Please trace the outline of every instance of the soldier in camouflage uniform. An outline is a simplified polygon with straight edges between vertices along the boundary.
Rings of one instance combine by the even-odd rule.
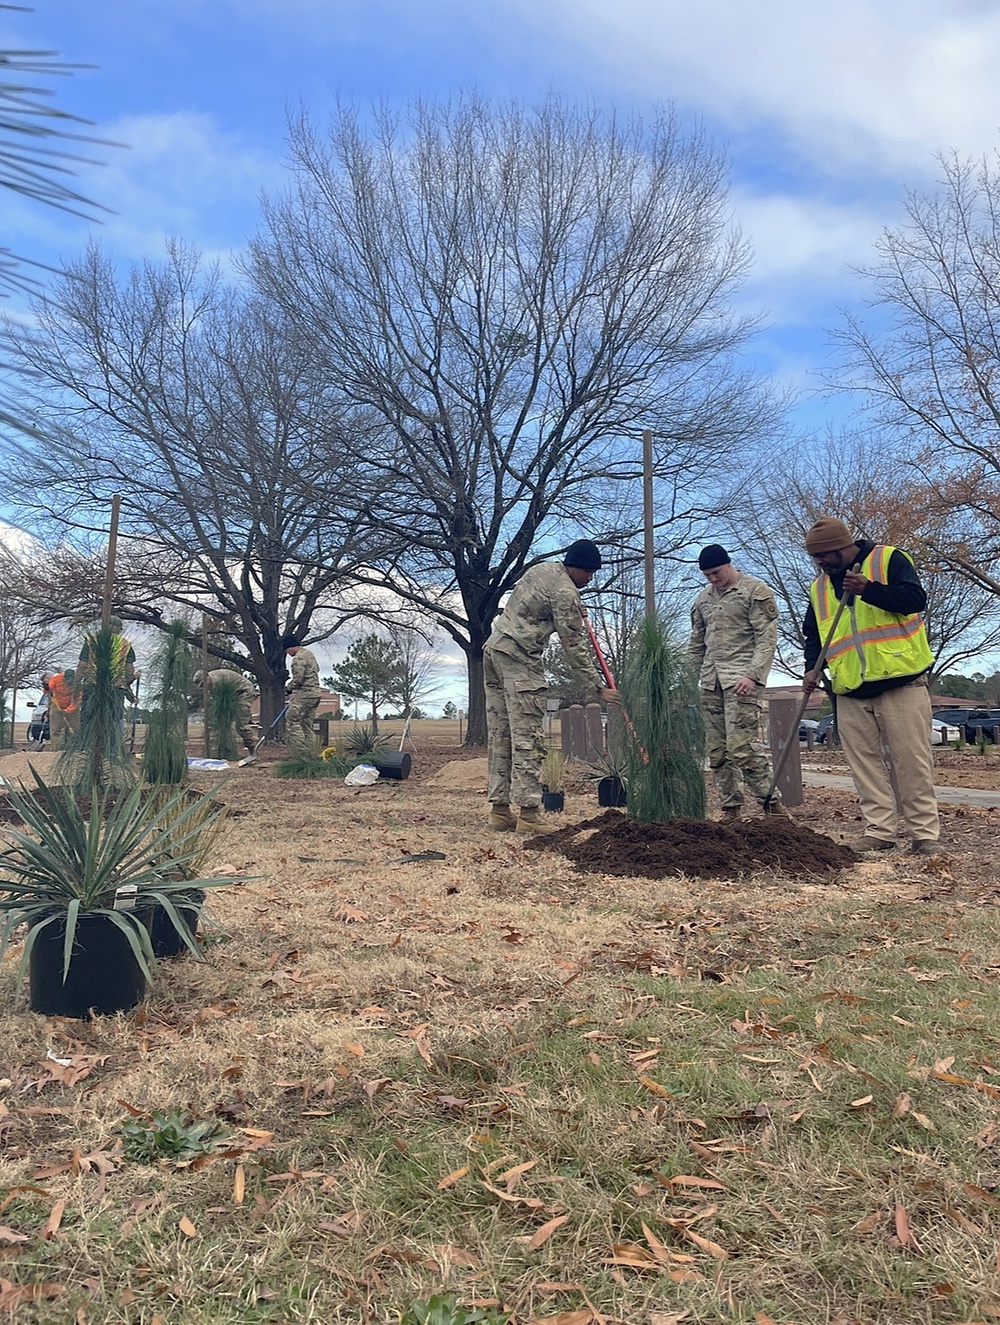
[[[288,710],[286,716],[286,745],[291,752],[302,757],[315,757],[316,749],[313,728],[314,717],[321,698],[318,663],[312,652],[302,647],[300,639],[294,634],[286,634],[282,640],[282,647],[292,659],[290,680],[286,689],[289,696]]]
[[[699,681],[707,731],[709,763],[718,789],[724,817],[737,819],[741,816],[744,783],[763,805],[772,777],[771,761],[761,738],[763,691],[773,660],[777,638],[777,607],[773,592],[763,581],[737,571],[724,548],[711,544],[702,550],[698,563],[710,585],[699,594],[692,609],[689,652],[700,673]],[[776,790],[765,808],[765,813],[788,816]]]
[[[255,737],[252,723],[251,706],[256,693],[253,683],[242,673],[231,668],[219,668],[209,671],[207,679],[209,692],[220,679],[232,683],[238,691],[238,707],[233,725],[244,745],[248,754],[253,754],[255,747]],[[198,669],[192,679],[192,685],[202,686],[203,673]]]
[[[489,774],[488,779],[489,827],[535,834],[546,831],[541,819],[541,764],[546,752],[543,727],[546,695],[543,652],[553,631],[557,632],[575,681],[589,693],[589,700],[615,701],[618,692],[606,689],[596,669],[583,618],[579,592],[602,565],[598,547],[588,540],[579,540],[570,546],[562,563],[543,563],[529,569],[516,585],[487,642],[484,656]]]

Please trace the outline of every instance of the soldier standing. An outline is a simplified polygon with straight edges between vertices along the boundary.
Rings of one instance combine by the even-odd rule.
[[[286,654],[292,658],[291,673],[286,692],[289,696],[288,710],[286,716],[286,744],[290,751],[302,757],[314,757],[316,752],[313,725],[315,713],[320,701],[321,694],[318,663],[313,653],[302,646],[300,638],[294,632],[283,636],[282,646]]]
[[[602,564],[598,547],[590,540],[578,540],[569,547],[562,563],[543,563],[529,569],[516,585],[487,642],[483,659],[488,733],[488,773],[489,827],[532,834],[547,831],[541,820],[541,764],[546,752],[543,724],[546,695],[543,652],[553,631],[557,632],[575,681],[588,692],[588,700],[616,701],[618,692],[607,689],[595,666],[585,628],[579,590],[588,584]]]
[[[726,819],[741,818],[744,783],[763,805],[765,813],[788,817],[777,790],[764,806],[772,776],[771,763],[761,737],[763,691],[772,664],[777,640],[777,606],[773,592],[763,581],[738,571],[724,548],[715,543],[702,549],[698,563],[709,584],[697,597],[691,612],[690,656],[700,671],[699,683],[707,733],[709,761]]]

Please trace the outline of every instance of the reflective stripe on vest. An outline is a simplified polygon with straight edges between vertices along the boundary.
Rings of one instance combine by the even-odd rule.
[[[856,598],[842,615],[828,649],[826,662],[830,672],[834,694],[850,693],[865,682],[920,674],[934,663],[921,613],[907,615],[890,613]],[[829,576],[822,572],[810,587],[810,596],[821,638],[825,639],[832,619],[839,606]],[[864,560],[861,571],[871,582],[888,584],[888,565],[895,548],[889,545],[876,545]]]

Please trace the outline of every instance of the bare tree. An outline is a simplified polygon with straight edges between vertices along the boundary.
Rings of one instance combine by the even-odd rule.
[[[59,641],[54,633],[12,590],[12,574],[16,572],[17,564],[12,553],[0,543],[0,712],[3,722],[13,718],[11,700],[15,692],[27,685],[39,685],[42,673],[52,667],[58,654]]]
[[[870,282],[873,317],[849,319],[840,337],[845,353],[845,372],[838,384],[864,393],[884,430],[880,445],[894,447],[924,481],[924,507],[965,513],[953,535],[933,542],[937,558],[1000,597],[1000,274],[1000,154],[995,152],[977,161],[951,156],[939,158],[943,174],[934,194],[909,193],[906,200],[907,224],[884,232],[876,247],[878,260],[864,272]]]
[[[936,657],[934,675],[942,674],[965,659],[978,656],[1000,644],[1000,613],[996,599],[988,590],[956,575],[941,559],[937,548],[962,542],[963,512],[941,506],[932,487],[884,448],[877,433],[846,430],[806,447],[799,445],[770,464],[770,475],[744,485],[745,494],[739,506],[736,539],[745,554],[744,568],[762,576],[771,585],[785,609],[779,618],[778,662],[794,676],[802,670],[802,625],[815,568],[804,548],[806,531],[820,515],[837,515],[856,535],[901,547],[912,555],[928,594],[926,614],[929,640]]]
[[[284,330],[278,311],[226,284],[181,245],[171,244],[164,264],[146,263],[119,281],[110,262],[94,247],[68,270],[53,299],[39,303],[35,328],[10,329],[19,365],[45,419],[46,443],[22,442],[21,458],[41,480],[19,498],[37,533],[61,544],[49,559],[50,581],[35,588],[60,613],[78,616],[94,607],[100,579],[86,540],[104,539],[110,495],[122,493],[122,512],[115,608],[124,618],[165,628],[163,608],[193,619],[192,643],[200,644],[202,613],[223,633],[209,639],[212,654],[246,667],[260,682],[264,725],[281,710],[286,670],[281,637],[287,630],[322,639],[364,609],[356,594],[346,606],[339,593],[356,569],[370,564],[386,537],[373,538],[339,501],[339,490],[365,478],[343,437],[342,421],[316,384],[309,352]],[[226,633],[238,641],[241,652],[225,645]]]
[[[728,308],[748,256],[729,223],[724,161],[699,135],[685,135],[666,112],[647,124],[565,107],[556,98],[537,108],[495,107],[466,96],[446,106],[416,105],[406,124],[386,110],[365,127],[356,113],[341,108],[325,138],[303,118],[291,127],[296,182],[290,196],[266,204],[264,232],[252,247],[251,271],[258,287],[282,307],[326,372],[331,397],[364,413],[371,431],[355,454],[374,475],[364,494],[366,517],[406,545],[388,575],[394,592],[432,615],[465,652],[469,666],[469,744],[485,740],[482,652],[501,599],[528,566],[580,534],[627,545],[638,524],[641,430],[654,430],[661,542],[667,550],[686,543],[695,522],[716,505],[719,476],[747,444],[776,427],[776,406],[735,360],[751,328]]]

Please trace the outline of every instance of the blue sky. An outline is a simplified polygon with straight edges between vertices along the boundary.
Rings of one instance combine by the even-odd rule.
[[[259,190],[281,187],[286,109],[303,104],[320,118],[336,96],[360,104],[440,97],[464,87],[498,98],[536,99],[550,92],[640,112],[658,101],[672,100],[684,117],[700,123],[731,159],[733,215],[751,242],[756,258],[740,302],[765,320],[754,350],[760,366],[797,390],[815,388],[828,352],[827,332],[864,293],[851,268],[869,260],[880,227],[900,219],[903,191],[933,186],[937,151],[977,154],[994,149],[1000,117],[1000,7],[988,0],[847,0],[829,7],[786,0],[483,0],[474,5],[445,0],[298,0],[42,0],[32,14],[0,13],[0,45],[45,47],[94,66],[60,85],[60,104],[96,121],[99,134],[130,145],[127,151],[102,151],[105,166],[84,172],[84,188],[116,211],[100,232],[123,260],[159,253],[164,232],[176,233],[209,253],[227,254],[254,230]],[[9,210],[4,234],[14,248],[45,258],[73,253],[86,238],[86,225],[18,205]],[[815,426],[832,407],[808,400],[799,413],[804,425]]]
[[[98,233],[122,262],[160,254],[166,232],[224,259],[256,229],[258,194],[282,187],[286,112],[303,104],[320,120],[336,97],[361,105],[442,97],[463,88],[499,99],[537,100],[549,93],[639,112],[670,100],[688,123],[698,122],[730,159],[733,214],[756,254],[739,304],[764,320],[752,351],[760,368],[801,394],[797,420],[804,430],[819,429],[836,407],[814,394],[830,352],[827,332],[865,293],[852,268],[870,261],[879,230],[901,220],[904,190],[933,188],[938,152],[982,153],[995,150],[1000,114],[1000,8],[993,0],[838,0],[837,6],[781,0],[476,0],[186,0],[40,0],[31,14],[0,11],[0,47],[53,48],[66,59],[95,65],[58,84],[59,105],[96,121],[95,133],[130,146],[98,150],[104,165],[82,170],[82,190],[115,210]],[[88,238],[86,223],[6,198],[2,243],[48,262],[72,255]]]

